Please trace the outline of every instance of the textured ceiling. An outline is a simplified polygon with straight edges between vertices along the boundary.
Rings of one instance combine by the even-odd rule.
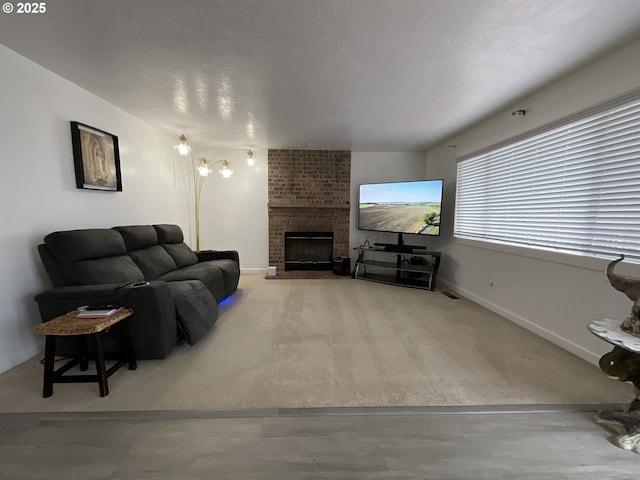
[[[364,151],[423,151],[505,106],[640,35],[640,1],[634,0],[178,0],[49,0],[46,14],[0,14],[0,43],[157,127],[175,134],[185,130],[201,146],[293,148],[340,148]]]

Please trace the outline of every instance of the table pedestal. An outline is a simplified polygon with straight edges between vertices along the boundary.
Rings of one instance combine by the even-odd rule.
[[[614,346],[612,351],[602,356],[599,362],[599,366],[605,374],[622,382],[630,382],[634,385],[635,397],[625,412],[607,411],[599,412],[596,418],[597,421],[613,431],[618,436],[613,440],[616,445],[624,449],[640,453],[640,338],[629,334],[621,329],[621,320],[604,319],[595,321],[588,325],[589,331],[598,337]]]
[[[640,353],[628,351],[621,347],[615,346],[612,351],[601,357],[599,364],[604,373],[619,380],[624,382],[628,381],[633,383],[635,394],[635,398],[625,412],[605,411],[599,412],[596,418],[598,422],[613,431],[617,436],[614,440],[615,444],[624,449],[640,453]]]

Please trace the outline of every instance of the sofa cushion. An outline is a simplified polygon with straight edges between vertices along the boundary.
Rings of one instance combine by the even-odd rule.
[[[44,238],[44,242],[53,256],[62,264],[82,260],[89,260],[117,256],[126,255],[126,248],[122,236],[117,232],[110,229],[87,229],[83,230],[75,230],[55,232],[48,235]]]
[[[85,260],[62,264],[62,269],[66,277],[71,279],[81,285],[133,282],[140,281],[145,279],[143,273],[128,255],[124,255],[105,258],[100,258],[93,260]]]
[[[218,306],[215,299],[203,283],[197,280],[171,282],[167,283],[171,291],[174,301],[179,328],[190,345],[194,344],[205,335],[207,331],[211,328],[218,318]]]
[[[192,280],[200,280],[213,295],[218,303],[226,297],[226,289],[224,281],[224,276],[221,270],[211,265],[196,264],[191,266],[179,269],[158,277],[158,280],[170,282]]]
[[[198,263],[198,259],[195,253],[184,243],[173,244],[171,243],[162,244],[163,249],[164,248],[174,261],[178,268],[186,267]]]
[[[198,258],[191,248],[185,244],[182,229],[177,225],[167,224],[153,225],[157,233],[158,241],[169,254],[176,264],[178,268],[182,268],[188,266],[198,263]]]
[[[183,233],[181,229],[178,225],[170,224],[161,224],[152,226],[157,231],[158,243],[163,244],[169,243],[178,244],[184,242]]]
[[[47,273],[52,282],[54,287],[67,286],[73,285],[77,283],[65,275],[60,264],[50,251],[48,247],[44,244],[41,244],[37,247],[39,255]]]
[[[156,245],[158,245],[158,237],[155,228],[150,225],[135,225],[133,226],[122,226],[114,227],[113,229],[120,233],[124,241],[127,251],[132,251]]]
[[[126,248],[122,236],[117,232],[111,229],[87,229],[83,230],[60,231],[49,234],[43,239],[49,252],[58,263],[67,284],[76,284],[83,285],[113,283],[121,283],[131,281],[139,281],[144,279],[143,273],[126,254]]]
[[[129,251],[129,256],[133,261],[137,265],[144,275],[145,280],[150,281],[155,280],[162,275],[177,269],[176,264],[164,248],[158,245],[153,246],[132,251]]]
[[[239,281],[240,273],[239,264],[233,260],[227,259],[221,259],[202,262],[198,264],[203,268],[211,267],[220,270],[223,276],[225,291],[225,297],[233,293],[237,288]]]

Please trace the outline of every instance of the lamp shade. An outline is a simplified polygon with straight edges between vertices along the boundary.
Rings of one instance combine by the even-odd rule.
[[[224,178],[228,178],[232,175],[234,171],[230,168],[230,163],[226,160],[222,160],[222,167],[219,171],[219,172]]]
[[[178,138],[179,143],[173,147],[178,151],[178,152],[181,156],[185,156],[189,155],[191,148],[189,144],[188,139],[185,134],[181,134]]]
[[[254,166],[257,160],[255,156],[255,152],[254,152],[251,150],[247,150],[246,162],[248,166]]]
[[[208,162],[206,158],[202,157],[199,161],[199,163],[197,167],[198,174],[203,177],[207,177],[211,171]]]

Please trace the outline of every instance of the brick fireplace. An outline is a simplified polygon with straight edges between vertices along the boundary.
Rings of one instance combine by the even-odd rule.
[[[350,176],[351,151],[339,150],[292,150],[270,149],[268,153],[268,201],[269,223],[269,265],[277,267],[277,273],[284,272],[285,262],[285,232],[333,232],[333,256],[349,256]]]

